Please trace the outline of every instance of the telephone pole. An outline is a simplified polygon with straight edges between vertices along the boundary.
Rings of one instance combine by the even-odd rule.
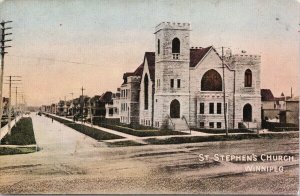
[[[6,42],[13,41],[10,39],[5,40],[5,36],[13,34],[4,32],[9,29],[13,29],[10,27],[6,27],[4,26],[8,23],[10,23],[13,21],[2,21],[1,23],[0,21],[1,31],[0,46],[1,52],[1,65],[0,82],[0,117],[0,129],[1,127],[2,122],[3,108],[3,84],[4,66],[4,57],[7,52],[5,52],[5,48],[8,48],[12,46],[5,45]]]
[[[72,95],[72,115],[74,119],[74,105],[73,94],[75,93],[71,92],[70,94]]]
[[[83,85],[81,89],[82,94],[81,99],[81,120],[83,124],[83,109],[84,103],[83,92],[85,89],[84,90]]]
[[[226,136],[228,136],[228,132],[227,119],[227,107],[226,100],[225,95],[226,97],[225,86],[225,72],[224,57],[224,47],[222,47],[222,61],[223,77],[223,102],[224,114],[225,128],[226,132]]]
[[[10,82],[5,84],[9,84],[9,94],[8,109],[8,131],[9,129],[8,133],[10,136],[11,132],[11,92],[12,84],[21,84],[19,83],[11,83],[13,82],[17,82],[22,80],[11,79],[14,78],[21,78],[21,76],[5,76],[9,78],[8,81],[8,82]]]

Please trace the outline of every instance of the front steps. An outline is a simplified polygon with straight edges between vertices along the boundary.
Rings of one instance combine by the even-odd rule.
[[[171,120],[173,123],[174,127],[174,131],[188,131],[190,130],[185,120],[180,118],[172,118]]]

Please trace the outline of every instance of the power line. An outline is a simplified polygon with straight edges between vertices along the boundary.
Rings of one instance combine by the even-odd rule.
[[[96,64],[95,64],[80,62],[70,61],[66,60],[62,60],[53,58],[37,57],[33,57],[18,55],[9,55],[7,56],[22,58],[28,58],[30,59],[45,60],[59,62],[74,64],[88,65],[95,66],[100,66]]]

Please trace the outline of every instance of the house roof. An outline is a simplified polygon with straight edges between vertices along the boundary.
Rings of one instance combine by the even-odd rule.
[[[100,100],[100,102],[108,103],[112,101],[112,92],[108,91],[106,91],[106,92],[102,94],[99,100]]]
[[[100,96],[98,95],[96,95],[92,97],[90,101],[93,102],[97,101],[98,99],[99,101]]]
[[[195,67],[204,57],[209,51],[212,47],[213,46],[210,46],[206,48],[191,48],[190,51],[190,67]]]
[[[261,89],[261,101],[274,101],[274,97],[272,91],[269,89]]]

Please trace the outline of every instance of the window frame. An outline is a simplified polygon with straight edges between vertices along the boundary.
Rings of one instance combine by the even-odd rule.
[[[211,102],[209,104],[209,114],[214,114],[214,104],[215,103]]]
[[[222,114],[222,103],[217,103],[217,114]]]

